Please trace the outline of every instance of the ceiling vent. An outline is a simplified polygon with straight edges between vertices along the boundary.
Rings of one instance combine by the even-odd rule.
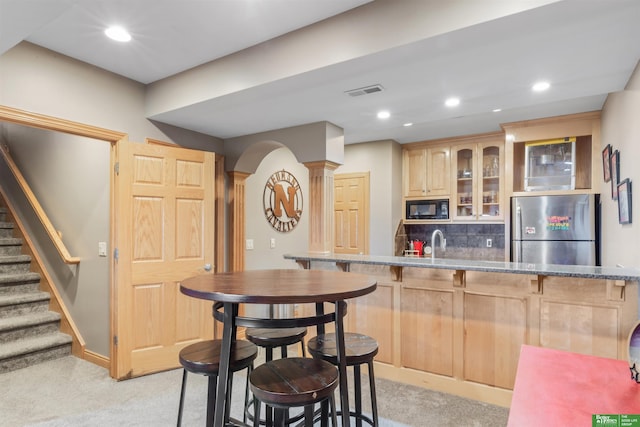
[[[363,95],[366,95],[383,91],[384,89],[381,85],[377,84],[375,85],[369,86],[361,88],[345,91],[347,92],[344,92],[350,96],[355,97]]]

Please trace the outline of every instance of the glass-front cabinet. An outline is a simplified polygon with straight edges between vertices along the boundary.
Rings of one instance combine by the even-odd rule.
[[[452,182],[454,182],[452,200],[453,207],[452,214],[454,220],[469,220],[473,221],[482,220],[493,221],[504,220],[504,144],[502,140],[496,140],[453,146],[452,151]]]
[[[551,140],[530,142],[525,143],[525,191],[564,190],[574,190],[576,186],[576,137],[568,137],[564,138]]]

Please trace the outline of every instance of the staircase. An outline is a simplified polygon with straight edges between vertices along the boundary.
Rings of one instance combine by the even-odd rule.
[[[50,294],[39,290],[40,275],[30,271],[31,256],[21,254],[22,239],[12,237],[14,224],[6,221],[7,208],[0,207],[0,373],[11,371],[71,354],[71,336],[59,332],[60,315],[49,310]]]

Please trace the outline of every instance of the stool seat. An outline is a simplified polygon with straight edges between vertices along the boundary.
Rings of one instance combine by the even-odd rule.
[[[338,384],[338,371],[336,367],[324,361],[316,359],[295,357],[275,360],[264,364],[253,370],[250,376],[250,389],[259,400],[272,406],[284,406],[288,407],[303,406],[315,403],[328,397],[336,388]]]
[[[366,363],[374,358],[378,352],[378,344],[376,340],[369,336],[361,334],[348,332],[344,334],[345,336],[345,342],[346,364],[349,366]],[[308,343],[308,351],[315,357],[321,358],[328,361],[333,364],[337,364],[337,354],[336,337],[335,333],[328,333],[311,338]]]
[[[216,389],[220,363],[222,340],[204,340],[184,347],[179,353],[179,361],[184,369],[181,390],[178,413],[177,426],[181,427],[187,376],[187,372],[201,374],[208,377],[208,388],[206,426],[213,426],[216,395]],[[247,368],[250,372],[254,361],[257,356],[257,346],[245,340],[236,340],[232,346],[229,363],[230,379],[227,398],[231,397],[231,386],[234,372]],[[245,407],[249,398],[245,392]],[[225,420],[229,419],[228,411],[225,415]]]
[[[219,370],[222,340],[205,340],[190,345],[181,350],[179,354],[179,360],[184,369],[190,372],[206,375],[217,375]],[[246,368],[257,358],[257,347],[252,343],[245,340],[237,340],[232,347],[230,358],[230,372],[235,372]]]
[[[377,403],[373,365],[374,358],[378,352],[378,344],[376,340],[366,335],[355,333],[344,333],[345,345],[346,365],[353,367],[354,375],[355,411],[349,411],[349,417],[354,417],[356,427],[361,427],[364,421],[373,427],[377,427],[379,423],[377,409]],[[337,356],[336,333],[328,333],[311,338],[308,343],[308,348],[311,355],[315,358],[337,365]],[[362,389],[360,373],[360,366],[365,363],[368,366],[372,416],[370,417],[364,414],[362,410]],[[342,416],[346,416],[347,412],[338,411],[338,415]]]
[[[247,340],[260,347],[265,348],[266,352],[265,357],[266,362],[273,360],[273,350],[280,347],[280,354],[281,358],[288,358],[287,346],[298,343],[301,343],[302,356],[306,357],[304,342],[303,340],[307,333],[307,327],[277,328],[261,328],[255,327],[245,329],[245,336]],[[265,419],[258,422],[261,424],[268,425],[272,423],[272,409],[267,405]],[[245,416],[252,420],[254,416],[250,412],[250,401],[245,408]],[[301,419],[304,414],[299,414],[288,421],[293,423]]]
[[[307,333],[307,328],[303,327],[296,328],[247,328],[245,332],[246,339],[255,344],[262,347],[280,347],[285,345],[289,345],[297,343],[301,341]]]
[[[259,425],[259,402],[275,409],[275,425],[282,426],[287,424],[286,410],[293,407],[305,407],[305,426],[313,425],[314,414],[313,405],[323,401],[323,405],[330,404],[333,426],[337,426],[334,392],[338,385],[339,374],[337,368],[328,362],[318,359],[295,357],[274,360],[266,363],[253,370],[250,375],[250,387],[255,399],[256,416],[254,420],[254,426]],[[322,412],[327,417],[328,413],[324,408]]]

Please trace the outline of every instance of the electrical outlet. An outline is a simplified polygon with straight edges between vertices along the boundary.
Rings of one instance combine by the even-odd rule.
[[[254,248],[254,243],[253,239],[246,239],[246,250],[253,250]]]
[[[486,246],[487,248],[491,248],[492,246],[492,239],[487,239],[486,242]]]

